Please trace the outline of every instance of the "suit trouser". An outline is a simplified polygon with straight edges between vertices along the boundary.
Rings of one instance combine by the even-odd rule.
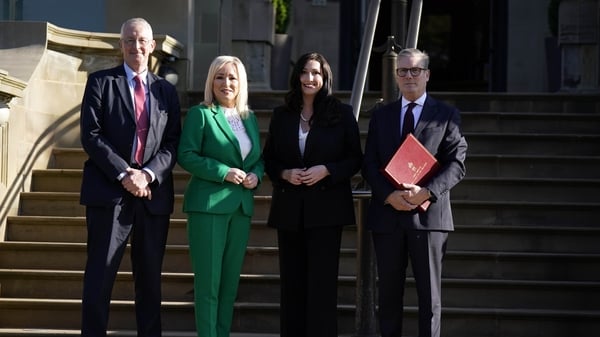
[[[420,231],[412,229],[397,228],[393,233],[373,233],[373,241],[376,254],[378,274],[379,320],[382,337],[402,337],[403,303],[407,265],[410,260],[416,285],[418,300],[418,337],[439,337],[441,325],[441,284],[442,260],[445,253],[448,233],[439,231]]]
[[[196,329],[199,337],[229,337],[233,313],[233,308],[237,293],[241,270],[246,251],[250,228],[251,217],[244,215],[239,208],[234,214],[213,214],[194,212],[188,213],[188,231],[191,259],[194,276],[194,290]]]
[[[138,337],[161,337],[161,272],[169,222],[169,215],[152,215],[147,212],[142,199],[131,197],[125,203],[111,207],[86,207],[86,214],[88,234],[87,243],[87,259],[84,277],[82,304],[82,337],[105,337],[108,323],[111,294],[118,270],[128,242],[131,236],[131,253],[132,269],[135,286],[135,302]]]
[[[337,295],[339,260],[342,230],[342,226],[327,226],[316,228],[295,230],[278,230],[278,237],[281,281],[281,302],[280,333],[281,337],[337,337]]]

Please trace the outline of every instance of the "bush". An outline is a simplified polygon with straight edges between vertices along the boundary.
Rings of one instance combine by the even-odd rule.
[[[286,33],[290,18],[290,14],[291,0],[273,0],[273,4],[275,9],[275,33],[282,34]]]

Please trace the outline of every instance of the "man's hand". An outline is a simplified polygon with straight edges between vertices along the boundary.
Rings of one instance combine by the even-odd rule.
[[[393,192],[386,198],[385,203],[390,205],[395,209],[401,211],[408,211],[414,209],[430,198],[430,195],[428,189],[412,184],[401,184],[401,190],[397,190]]]
[[[430,196],[428,189],[412,184],[402,184],[402,188],[409,192],[404,196],[407,202],[416,205],[420,205],[431,197]]]
[[[149,184],[151,179],[150,175],[146,172],[142,170],[131,168],[126,169],[127,174],[121,181],[122,185],[126,190],[132,194],[137,197],[147,198],[151,201],[151,190]]]
[[[388,204],[398,211],[409,211],[415,209],[419,204],[412,204],[406,199],[409,198],[410,191],[404,190],[396,190],[389,195],[385,200],[385,204]]]

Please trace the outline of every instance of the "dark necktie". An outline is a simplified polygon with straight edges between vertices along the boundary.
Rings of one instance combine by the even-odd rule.
[[[146,110],[145,97],[146,99],[145,90],[141,79],[139,76],[135,76],[135,86],[134,90],[135,104],[136,130],[136,137],[137,145],[135,153],[135,161],[140,165],[144,164],[143,163],[144,152],[148,130],[149,119]]]
[[[408,104],[408,107],[404,117],[402,128],[402,140],[404,140],[408,134],[413,132],[414,130],[414,116],[412,111],[413,109],[417,104],[413,102],[412,102]]]

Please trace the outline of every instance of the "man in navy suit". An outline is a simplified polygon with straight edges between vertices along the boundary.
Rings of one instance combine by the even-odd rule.
[[[170,216],[173,210],[174,198],[172,171],[175,163],[181,129],[179,101],[175,86],[148,71],[148,60],[156,45],[149,22],[140,18],[133,18],[122,24],[120,43],[124,64],[89,75],[82,102],[80,123],[81,143],[89,158],[84,165],[80,203],[86,206],[87,237],[87,260],[84,278],[82,304],[82,337],[106,336],[112,287],[128,242],[131,244],[131,258],[135,289],[136,323],[139,337],[161,337],[161,272]]]
[[[439,337],[441,317],[441,284],[442,262],[445,252],[448,233],[454,229],[450,201],[450,190],[465,177],[465,161],[467,145],[460,128],[460,114],[457,109],[433,98],[426,93],[426,86],[430,75],[428,54],[415,49],[403,49],[398,55],[395,78],[402,98],[373,112],[366,142],[362,174],[372,188],[372,199],[369,205],[367,227],[372,232],[378,271],[379,306],[378,311],[381,336],[386,337],[402,337],[403,301],[407,266],[410,261],[416,284],[419,310],[418,315],[419,337]],[[424,185],[403,184],[402,189],[396,188],[381,172],[395,152],[408,132],[412,133],[437,159],[442,168]],[[415,209],[426,200],[432,201],[425,213]]]

